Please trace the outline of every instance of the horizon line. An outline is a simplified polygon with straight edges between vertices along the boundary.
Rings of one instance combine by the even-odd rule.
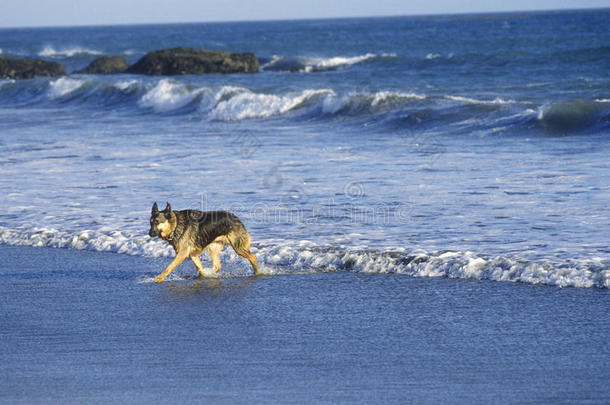
[[[286,18],[226,20],[192,21],[158,22],[135,22],[113,23],[83,24],[65,25],[67,24],[29,26],[25,25],[21,26],[0,26],[0,30],[11,29],[36,29],[55,28],[122,27],[126,26],[167,25],[208,24],[245,23],[280,22],[314,21],[327,20],[338,20],[388,18],[413,18],[462,16],[477,15],[482,16],[487,15],[492,16],[499,15],[522,14],[555,13],[583,12],[606,11],[610,11],[610,7],[586,7],[584,8],[535,9],[529,10],[513,10],[491,11],[459,12],[416,14],[374,15],[350,16],[314,17],[308,18]]]

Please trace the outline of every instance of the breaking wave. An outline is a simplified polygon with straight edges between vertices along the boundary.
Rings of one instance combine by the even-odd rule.
[[[318,246],[310,241],[291,242],[287,241],[270,241],[252,245],[252,250],[257,256],[265,274],[273,275],[307,273],[342,272],[388,274],[398,274],[413,277],[433,277],[514,282],[562,287],[597,288],[610,288],[610,260],[600,258],[562,263],[536,262],[507,257],[488,257],[470,252],[451,251],[437,252],[381,251]],[[63,232],[50,228],[16,229],[0,227],[0,245],[64,248],[154,257],[173,257],[173,250],[169,245],[159,240],[154,240],[145,235],[116,231],[109,232],[85,230],[73,233]],[[223,262],[237,264],[244,261],[229,249],[223,252]],[[243,275],[232,265],[223,267],[223,272],[233,275]]]
[[[283,114],[302,106],[311,101],[317,99],[323,104],[335,95],[334,91],[327,89],[319,90],[307,90],[293,94],[283,95],[274,95],[254,93],[247,91],[240,92],[225,100],[220,101],[209,113],[209,118],[223,121],[240,120],[251,118],[265,118]]]
[[[138,80],[133,79],[131,80],[120,81],[112,85],[116,88],[122,91],[126,91],[132,89],[136,89],[139,84]]]
[[[71,58],[75,56],[82,55],[86,56],[95,55],[100,55],[104,54],[100,51],[94,50],[88,48],[80,47],[71,47],[67,48],[57,49],[51,46],[47,46],[39,52],[38,51],[38,56],[42,57],[55,58]]]
[[[572,100],[545,104],[538,109],[537,118],[545,128],[558,133],[572,132],[578,130],[589,128],[595,128],[601,126],[608,126],[610,123],[610,110],[608,104],[603,100],[598,100],[592,101],[579,99],[577,100]]]
[[[94,108],[97,112],[101,106],[119,107],[136,114],[198,114],[203,120],[222,121],[234,121],[283,117],[322,121],[339,118],[345,123],[385,126],[401,130],[446,130],[448,125],[454,130],[466,132],[481,131],[501,132],[507,130],[517,130],[521,133],[534,131],[567,134],[591,131],[602,132],[610,127],[610,104],[607,99],[558,101],[540,104],[530,101],[499,97],[475,97],[464,95],[433,95],[417,92],[389,90],[341,93],[332,88],[309,88],[284,92],[258,91],[236,86],[197,86],[172,78],[153,79],[125,77],[119,78],[100,78],[88,76],[67,77],[0,82],[0,106],[14,106],[50,103],[54,107],[58,101],[63,104],[73,103],[78,108]]]
[[[15,84],[16,81],[13,79],[0,79],[0,89],[4,86],[6,85]]]
[[[72,79],[67,77],[63,77],[49,83],[50,88],[48,94],[51,99],[56,99],[67,95],[77,90],[82,87],[85,82],[84,80],[80,80]]]
[[[271,60],[265,61],[261,66],[261,70],[265,71],[294,72],[316,72],[332,70],[378,59],[391,58],[396,57],[396,54],[381,54],[368,53],[361,55],[348,57],[342,56],[327,57],[293,58],[285,57],[274,55]]]
[[[218,92],[222,97],[214,96],[215,105],[207,110],[207,117],[214,120],[229,121],[257,118],[267,118],[286,114],[298,111],[313,118],[322,118],[327,116],[342,115],[358,116],[363,114],[368,115],[390,110],[398,106],[426,99],[426,96],[414,93],[383,91],[371,93],[352,93],[345,95],[338,95],[333,89],[311,89],[279,95],[255,93],[243,88],[230,88],[223,88]],[[209,107],[210,103],[205,99],[202,103]]]
[[[205,89],[193,89],[173,80],[166,79],[162,79],[152,88],[145,93],[140,99],[138,103],[141,107],[150,108],[157,112],[167,112],[176,110],[184,107],[196,99],[198,95],[202,93]]]
[[[489,105],[501,105],[522,103],[523,104],[531,104],[528,102],[519,101],[513,100],[505,100],[498,97],[492,100],[483,100],[466,97],[460,96],[456,96],[448,95],[444,97],[447,100],[460,102],[472,104]]]

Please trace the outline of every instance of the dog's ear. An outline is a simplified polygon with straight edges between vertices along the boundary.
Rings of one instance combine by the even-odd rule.
[[[171,206],[168,201],[166,204],[166,209],[165,207],[164,213],[169,214],[171,214]]]
[[[157,214],[159,212],[158,207],[156,202],[155,202],[152,207],[151,213],[153,216]]]

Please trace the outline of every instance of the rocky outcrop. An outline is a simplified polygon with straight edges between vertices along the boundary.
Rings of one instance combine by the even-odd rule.
[[[128,62],[121,56],[103,56],[94,60],[90,65],[83,69],[79,70],[73,73],[82,74],[116,74],[125,72],[129,66]]]
[[[0,78],[17,79],[27,79],[39,76],[62,76],[67,74],[63,65],[54,62],[32,59],[28,59],[18,60],[0,57]]]
[[[255,73],[259,71],[259,65],[258,61],[254,55],[250,53],[235,53],[227,51],[207,50],[203,50],[187,48],[174,48],[169,49],[154,51],[147,54],[134,64],[127,69],[126,73],[136,73],[150,75],[174,75],[220,73]]]

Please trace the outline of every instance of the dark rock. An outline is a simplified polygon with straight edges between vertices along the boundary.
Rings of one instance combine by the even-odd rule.
[[[240,54],[227,51],[207,50],[202,50],[186,48],[175,48],[150,52],[144,56],[127,70],[127,73],[137,73],[149,75],[173,75],[219,73],[256,73],[259,69],[259,65],[258,61],[254,55],[250,53],[244,53]]]
[[[39,76],[63,76],[67,74],[63,65],[54,62],[50,62],[41,60],[29,59],[18,60],[0,57],[0,78],[17,79],[24,79],[33,78]]]
[[[86,74],[116,74],[125,72],[129,66],[128,62],[121,56],[103,56],[94,60],[90,65],[85,68],[73,73]]]

